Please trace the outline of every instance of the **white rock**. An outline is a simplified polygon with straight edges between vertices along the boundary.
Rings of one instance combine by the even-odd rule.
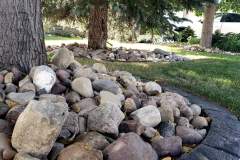
[[[31,74],[30,75],[32,76],[33,82],[37,87],[39,90],[43,89],[47,92],[49,93],[51,90],[56,81],[56,75],[55,73],[50,67],[46,66],[42,65],[44,66],[35,67],[31,70]]]
[[[92,68],[94,68],[92,69],[99,73],[107,73],[107,70],[104,64],[99,63],[95,63]]]
[[[54,56],[52,62],[53,64],[60,68],[67,68],[70,64],[74,62],[74,56],[73,52],[72,52],[66,48],[63,48],[59,49],[57,53]]]
[[[193,112],[194,117],[195,116],[199,116],[201,113],[201,107],[200,106],[196,104],[192,104],[190,107]]]
[[[92,85],[91,81],[88,78],[82,77],[78,78],[76,78],[72,83],[71,85],[73,90],[77,92],[84,97],[89,98],[93,97],[94,96],[93,91]]]
[[[34,156],[41,156],[46,155],[49,153],[57,138],[68,115],[68,107],[67,103],[62,102],[54,103],[50,101],[45,100],[39,101],[33,100],[29,102],[29,103],[23,112],[22,112],[17,121],[13,132],[11,141],[14,148],[19,152],[28,153]]]
[[[154,127],[158,125],[161,121],[161,116],[160,112],[156,106],[154,106],[148,105],[150,106],[146,106],[131,113],[131,117],[136,120],[140,122],[143,125],[149,127]]]
[[[100,94],[100,104],[103,105],[112,105],[117,107],[120,108],[122,107],[121,101],[121,97],[110,92],[106,91],[101,91]]]

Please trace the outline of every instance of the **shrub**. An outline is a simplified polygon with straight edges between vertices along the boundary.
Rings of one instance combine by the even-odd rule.
[[[194,34],[194,30],[189,27],[185,27],[187,28],[182,28],[182,30],[175,30],[178,31],[178,34],[176,34],[177,38],[177,41],[180,42],[188,42],[188,38],[190,37],[194,37],[195,33]]]
[[[50,28],[48,33],[46,34],[57,35],[55,36],[70,37],[84,37],[84,33],[81,33],[78,29],[69,27],[65,27],[57,25],[55,26],[54,26]]]
[[[240,52],[240,34],[231,33],[225,34],[225,35],[221,33],[218,31],[217,30],[213,36],[213,40],[212,43],[213,47],[216,47],[222,50],[227,51],[236,52]]]
[[[200,44],[200,39],[194,36],[190,36],[188,39],[188,43],[192,45],[193,44]]]

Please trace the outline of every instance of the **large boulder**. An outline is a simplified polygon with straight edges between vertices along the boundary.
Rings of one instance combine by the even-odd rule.
[[[94,149],[90,146],[82,143],[77,142],[67,147],[61,151],[59,155],[57,160],[103,160],[103,156],[101,151]]]
[[[157,154],[150,144],[147,143],[142,140],[141,137],[134,133],[127,133],[108,146],[104,151],[104,155],[109,158],[107,159],[110,160],[158,160],[158,158]]]
[[[33,67],[31,71],[30,76],[32,77],[33,81],[33,83],[37,86],[38,90],[42,90],[43,89],[47,92],[49,93],[51,90],[56,81],[57,77],[56,79],[56,75],[55,73],[50,67],[46,66],[42,65],[44,66]]]
[[[118,85],[114,81],[101,79],[102,80],[95,80],[93,83],[93,88],[97,91],[101,91],[103,90],[111,92],[114,94],[118,94],[119,93],[119,89],[120,89]]]
[[[117,135],[119,134],[119,130],[118,129],[119,125],[124,118],[125,117],[120,108],[112,105],[103,105],[101,106],[96,108],[88,113],[88,123],[87,121],[88,130],[97,131],[101,132],[102,133],[107,133],[115,135]]]
[[[62,102],[58,102],[54,103],[49,100],[43,100],[39,101],[33,100],[29,102],[26,108],[19,117],[17,121],[13,132],[12,139],[12,144],[15,149],[19,152],[23,152],[28,153],[32,155],[38,156],[42,156],[47,155],[50,151],[61,130],[64,123],[68,115],[68,107],[67,103]]]
[[[154,127],[158,125],[161,121],[161,116],[160,112],[156,106],[146,106],[142,108],[135,111],[131,113],[131,117],[134,119],[138,121],[145,126],[150,127]]]
[[[73,80],[71,85],[73,90],[77,92],[82,96],[88,98],[89,98],[94,96],[93,91],[92,85],[91,81],[87,78],[83,77],[78,78],[74,79],[74,82]]]
[[[16,103],[20,105],[24,105],[28,104],[28,102],[34,99],[35,95],[35,93],[31,91],[30,92],[18,93],[13,92],[8,94],[7,97],[7,98]]]
[[[170,156],[174,156],[174,157],[179,155],[180,153],[181,155],[182,145],[182,139],[180,137],[176,136],[171,136],[173,137],[159,138],[154,138],[152,142],[152,145],[154,149],[155,149],[159,156],[159,157]]]
[[[67,68],[70,64],[74,62],[74,54],[66,48],[62,48],[60,49],[59,49],[57,53],[54,56],[52,60],[52,63],[58,67],[61,68]]]

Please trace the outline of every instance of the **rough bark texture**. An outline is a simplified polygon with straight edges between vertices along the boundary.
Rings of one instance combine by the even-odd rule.
[[[211,3],[207,3],[205,7],[204,14],[204,19],[202,31],[201,42],[201,46],[207,48],[211,48],[212,46],[212,34],[213,30],[214,16],[216,12],[216,5]]]
[[[91,9],[90,13],[89,24],[89,31],[88,44],[88,48],[95,49],[99,49],[106,48],[106,45],[108,37],[108,30],[107,26],[108,14],[108,6],[107,2],[104,1],[106,0],[96,0],[94,4]]]
[[[38,65],[45,64],[47,61],[47,57],[45,49],[43,28],[41,10],[41,0],[0,0],[0,68],[8,68],[14,66],[18,67],[25,72],[29,71],[31,67]]]

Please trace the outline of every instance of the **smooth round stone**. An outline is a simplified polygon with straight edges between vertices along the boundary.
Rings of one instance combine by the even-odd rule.
[[[159,126],[159,131],[161,136],[166,137],[170,137],[175,135],[175,128],[176,124],[171,122],[161,122]]]
[[[193,104],[189,107],[192,109],[194,117],[195,116],[199,116],[201,113],[201,107],[200,106],[196,104]]]
[[[180,126],[184,126],[189,128],[190,126],[189,120],[188,119],[184,117],[180,117],[177,121],[177,125]]]
[[[95,63],[92,68],[94,68],[92,69],[99,73],[107,73],[107,69],[105,65],[100,63]]]
[[[73,90],[77,92],[82,96],[88,98],[90,98],[94,96],[93,91],[92,85],[91,81],[88,78],[82,77],[78,78],[76,78],[72,83],[71,85]]]
[[[71,104],[73,104],[79,102],[81,99],[78,93],[73,91],[72,91],[68,93],[67,93],[65,97],[66,97],[66,101]]]
[[[149,95],[156,95],[162,92],[162,89],[160,85],[155,82],[147,82],[144,87],[144,91]]]
[[[203,137],[195,130],[190,128],[188,128],[184,126],[177,126],[176,129],[176,135],[182,138],[183,144],[190,144],[188,145],[194,144],[198,144],[202,141]]]
[[[126,113],[130,113],[138,109],[137,108],[137,107],[134,100],[131,98],[127,98],[125,101],[124,106],[124,110]]]
[[[198,117],[194,117],[192,121],[191,120],[191,124],[194,125],[192,126],[198,129],[201,129],[208,126],[208,122],[206,118],[204,117],[196,116]]]

